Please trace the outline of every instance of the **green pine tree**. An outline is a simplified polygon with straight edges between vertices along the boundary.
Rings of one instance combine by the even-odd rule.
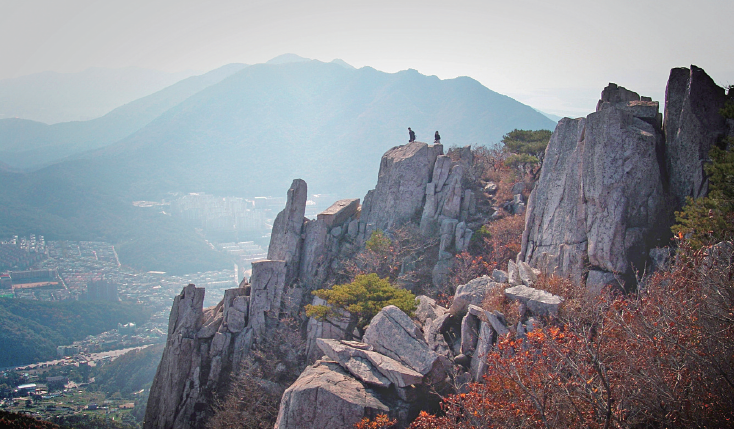
[[[329,318],[336,319],[344,317],[343,311],[349,312],[349,322],[346,331],[347,338],[351,338],[356,327],[360,338],[364,333],[364,329],[378,312],[388,305],[394,305],[411,316],[417,307],[415,297],[410,291],[393,286],[386,278],[382,279],[375,273],[363,275],[357,275],[353,282],[334,286],[330,289],[313,290],[312,294],[326,301],[329,305],[306,305],[306,314],[322,321]]]

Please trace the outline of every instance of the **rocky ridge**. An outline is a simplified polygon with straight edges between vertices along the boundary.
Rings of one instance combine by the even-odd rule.
[[[687,196],[696,198],[706,194],[707,186],[703,166],[708,160],[709,149],[730,131],[725,120],[718,112],[727,99],[724,89],[718,86],[698,67],[672,69],[667,87],[664,122],[657,102],[614,84],[604,89],[595,111],[584,118],[562,119],[558,124],[547,147],[543,171],[528,201],[525,230],[518,261],[525,261],[547,273],[569,276],[597,289],[609,283],[634,288],[636,274],[652,265],[650,251],[668,242],[674,211],[680,209]]]
[[[420,296],[414,320],[395,307],[385,307],[371,322],[360,342],[343,340],[348,317],[327,321],[307,320],[305,354],[312,363],[283,394],[276,427],[280,429],[350,427],[362,418],[385,412],[404,426],[421,410],[435,406],[439,391],[461,391],[471,380],[480,380],[487,368],[485,357],[499,338],[512,330],[520,337],[557,312],[562,299],[533,287],[542,271],[584,280],[591,289],[615,282],[629,285],[635,269],[644,268],[659,245],[665,245],[672,213],[686,196],[705,195],[705,178],[689,172],[702,170],[709,148],[734,129],[733,124],[717,120],[714,113],[727,97],[700,68],[672,70],[663,122],[658,103],[612,83],[604,90],[595,112],[584,118],[561,120],[551,138],[540,177],[526,205],[522,195],[525,185],[513,187],[514,200],[504,208],[513,213],[527,212],[521,252],[506,268],[459,286],[449,308],[442,307],[429,297]],[[476,195],[464,185],[471,177],[472,154],[468,147],[443,154],[443,146],[416,142],[393,148],[382,157],[377,186],[365,196],[362,207],[357,199],[341,200],[312,220],[304,218],[306,183],[296,179],[289,190],[286,208],[276,217],[267,260],[253,264],[252,282],[226,292],[222,303],[202,310],[203,290],[189,284],[175,300],[170,319],[168,343],[150,395],[145,428],[198,428],[206,419],[214,390],[227,384],[244,357],[288,317],[298,318],[309,292],[324,285],[340,259],[346,258],[364,245],[374,230],[390,231],[413,221],[425,236],[440,238],[438,261],[433,268],[433,283],[444,284],[455,253],[466,249],[479,215],[491,218],[491,213],[478,213]],[[486,295],[498,292],[521,303],[518,326],[510,326],[502,313],[482,307]]]

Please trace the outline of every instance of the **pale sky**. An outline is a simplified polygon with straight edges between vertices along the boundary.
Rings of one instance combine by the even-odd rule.
[[[663,1],[629,0],[606,1],[546,0],[465,1],[335,0],[221,0],[215,1],[155,0],[0,0],[0,80],[43,71],[76,72],[93,66],[114,68],[133,66],[169,71],[193,70],[206,71],[231,62],[256,64],[288,52],[324,61],[340,58],[356,67],[369,66],[389,73],[410,68],[442,78],[470,76],[489,88],[547,112],[564,116],[581,116],[593,110],[602,88],[611,81],[662,102],[670,68],[695,64],[705,69],[720,85],[734,84],[734,24],[734,0]]]

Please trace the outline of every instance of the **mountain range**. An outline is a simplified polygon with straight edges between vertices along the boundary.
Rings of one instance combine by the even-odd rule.
[[[22,118],[50,124],[72,121],[82,121],[99,117],[119,106],[156,92],[196,73],[190,70],[172,73],[135,67],[130,67],[115,69],[93,67],[77,73],[59,73],[50,71],[12,78],[0,80],[0,119],[15,118]]]
[[[82,235],[115,242],[136,243],[152,252],[172,251],[166,240],[152,231],[170,230],[180,235],[185,228],[172,228],[170,217],[144,215],[130,203],[135,200],[158,200],[174,192],[200,192],[247,197],[283,194],[294,177],[304,178],[309,184],[311,193],[326,193],[341,197],[361,197],[374,183],[381,155],[389,148],[407,142],[407,126],[414,128],[419,141],[432,141],[434,131],[440,131],[444,145],[494,145],[511,129],[554,129],[555,123],[532,108],[493,91],[468,77],[444,80],[409,70],[388,74],[366,66],[358,70],[340,61],[325,63],[315,60],[283,58],[269,63],[247,66],[233,65],[175,86],[112,111],[108,115],[78,127],[74,138],[32,139],[29,133],[14,132],[15,146],[50,153],[55,146],[63,147],[72,157],[35,171],[23,173],[1,172],[3,182],[9,184],[0,189],[0,234],[41,233],[49,239]],[[204,87],[191,95],[174,87],[198,87]],[[160,95],[167,90],[178,95],[167,98]],[[115,143],[108,143],[126,132],[130,134]],[[0,135],[0,141],[8,142],[9,133]],[[1,162],[12,165],[8,158],[0,158]],[[80,153],[80,148],[98,148]],[[127,123],[125,117],[136,118]]]

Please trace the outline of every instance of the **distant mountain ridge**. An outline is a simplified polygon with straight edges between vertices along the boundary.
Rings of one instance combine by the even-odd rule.
[[[443,80],[410,70],[389,74],[371,68],[349,69],[337,64],[313,61],[253,65],[196,94],[163,114],[148,125],[126,139],[88,155],[90,163],[107,163],[113,159],[131,175],[131,189],[140,197],[152,198],[173,190],[191,192],[199,190],[228,195],[265,195],[278,193],[295,177],[305,178],[319,192],[361,196],[371,185],[377,173],[376,165],[366,160],[378,160],[386,149],[407,140],[407,127],[412,126],[421,141],[432,141],[434,132],[439,130],[446,145],[494,145],[511,129],[554,129],[555,123],[530,107],[486,88],[473,79],[465,77]]]
[[[238,71],[247,66],[243,64],[229,64],[202,75],[189,77],[152,94],[121,106],[101,117],[87,121],[66,122],[50,125],[25,119],[0,119],[0,160],[16,169],[33,170],[58,161],[65,157],[105,146],[121,140],[141,128],[166,111],[192,95]]]
[[[153,93],[195,74],[194,70],[172,73],[134,67],[113,69],[93,67],[77,73],[61,73],[48,71],[14,78],[0,80],[0,119],[13,118],[22,118],[49,124],[72,121],[88,120],[99,117],[122,105]]]
[[[186,98],[120,141],[24,175],[0,169],[0,218],[0,234],[42,234],[49,238],[105,240],[132,249],[145,249],[134,266],[180,273],[183,266],[204,270],[210,263],[221,266],[221,259],[199,253],[208,247],[203,240],[170,217],[132,207],[133,200],[157,200],[170,197],[170,192],[207,192],[215,195],[249,197],[281,194],[295,177],[307,180],[313,193],[333,194],[335,198],[360,197],[374,184],[382,154],[389,148],[407,142],[409,125],[416,131],[418,140],[431,142],[437,129],[445,146],[494,145],[511,129],[554,129],[555,123],[530,107],[495,92],[468,77],[444,80],[412,70],[386,74],[369,67],[354,69],[335,61],[330,63],[310,60],[277,64],[257,64],[242,69]],[[145,264],[144,257],[156,263]]]

